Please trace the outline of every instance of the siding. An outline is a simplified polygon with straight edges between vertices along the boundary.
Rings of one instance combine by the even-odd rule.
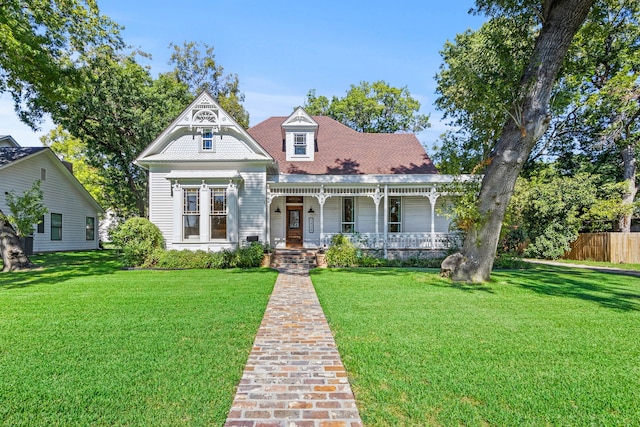
[[[240,172],[243,180],[239,188],[239,243],[246,242],[246,237],[257,235],[260,241],[264,242],[266,239],[266,171],[264,168],[260,171],[248,171]]]
[[[46,169],[46,180],[41,182],[41,188],[43,192],[43,203],[48,209],[44,223],[44,233],[37,233],[34,225],[34,252],[46,252],[72,250],[90,250],[99,248],[98,227],[100,218],[98,212],[88,198],[87,194],[77,188],[71,180],[75,180],[57,159],[52,158],[53,154],[43,151],[0,170],[0,208],[4,212],[8,212],[6,201],[5,192],[13,190],[19,195],[32,186],[35,181],[41,179],[41,169]],[[51,241],[51,213],[62,214],[62,240]],[[95,217],[95,240],[86,240],[86,217]]]
[[[173,202],[171,182],[165,178],[169,171],[161,168],[152,168],[149,173],[149,220],[153,223],[161,230],[167,247],[171,245],[173,241]]]

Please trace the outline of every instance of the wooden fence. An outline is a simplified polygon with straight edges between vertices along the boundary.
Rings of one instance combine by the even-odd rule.
[[[634,233],[588,233],[580,234],[577,240],[572,243],[571,250],[564,255],[564,259],[577,260],[584,260],[603,261],[615,263],[627,263],[640,264],[640,233],[632,232]]]

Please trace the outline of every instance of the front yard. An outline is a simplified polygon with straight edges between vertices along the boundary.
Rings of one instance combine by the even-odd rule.
[[[108,252],[84,252],[32,257],[45,268],[29,272],[0,274],[0,425],[16,426],[215,425],[223,425],[276,277],[277,273],[266,269],[247,270],[123,271]]]
[[[640,414],[640,278],[559,267],[536,266],[529,270],[494,272],[491,284],[477,287],[456,286],[438,277],[436,270],[386,269],[314,270],[311,275],[351,380],[363,420],[366,426],[548,425],[599,426],[639,425]],[[237,270],[123,271],[109,251],[59,254],[33,257],[43,268],[28,272],[0,274],[0,426],[223,425],[277,274],[269,269]]]
[[[561,267],[538,266],[529,270],[494,272],[491,284],[479,287],[452,286],[433,271],[381,269],[313,271],[312,278],[351,380],[363,421],[367,426],[487,426],[529,426],[552,425],[581,426],[619,426],[640,424],[640,279]]]

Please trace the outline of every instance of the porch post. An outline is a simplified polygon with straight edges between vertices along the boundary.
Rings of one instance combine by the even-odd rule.
[[[384,220],[383,238],[384,256],[386,260],[388,252],[387,250],[388,244],[387,240],[388,228],[388,185],[385,185],[384,192],[384,212],[383,216]]]
[[[266,239],[265,244],[271,246],[270,230],[271,224],[271,219],[270,208],[273,198],[271,194],[271,190],[269,185],[267,185],[266,209],[265,219],[266,217],[265,232]]]
[[[383,197],[383,193],[381,193],[379,184],[378,186],[377,184],[375,192],[373,195],[368,195],[373,199],[375,206],[375,245],[377,248],[379,237],[379,207],[380,201]]]
[[[317,195],[313,195],[317,198],[320,206],[320,244],[323,245],[324,231],[324,204],[327,198],[332,196],[324,192],[324,185],[322,185],[320,191]]]
[[[431,246],[432,250],[436,250],[435,220],[435,207],[437,199],[439,195],[437,192],[435,187],[432,187],[430,191],[426,195],[430,201],[431,213]]]

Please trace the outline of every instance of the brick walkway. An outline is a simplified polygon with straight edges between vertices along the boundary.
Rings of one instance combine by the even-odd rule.
[[[303,270],[281,270],[256,338],[225,425],[225,427],[361,427],[362,423],[346,373],[337,351],[335,343],[307,271]]]

